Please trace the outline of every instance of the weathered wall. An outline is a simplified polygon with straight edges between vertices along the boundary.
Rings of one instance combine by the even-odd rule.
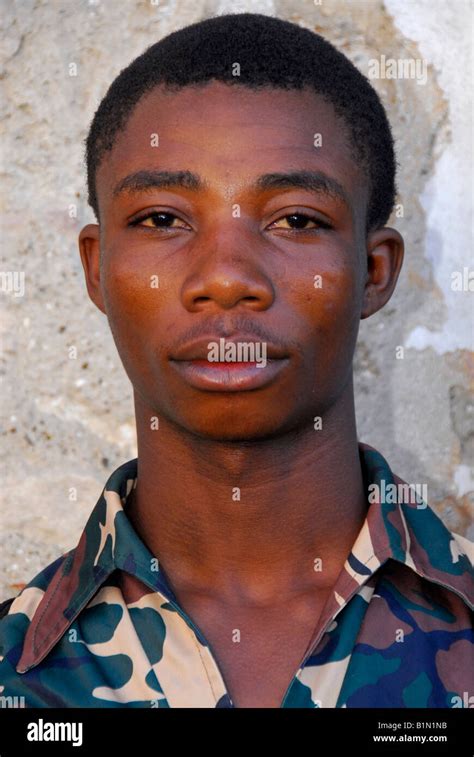
[[[121,366],[106,320],[87,298],[77,246],[78,231],[94,217],[86,202],[82,143],[95,108],[118,71],[160,36],[200,19],[225,12],[256,11],[299,22],[323,34],[345,52],[366,75],[371,58],[422,59],[428,62],[426,83],[406,78],[373,80],[386,105],[397,140],[400,168],[399,185],[403,216],[392,220],[406,239],[406,259],[396,295],[381,313],[362,323],[356,362],[357,412],[360,438],[380,449],[398,473],[409,482],[429,483],[430,502],[453,530],[474,537],[469,506],[474,494],[468,467],[473,458],[472,363],[472,292],[452,290],[452,273],[473,265],[470,257],[472,142],[468,96],[471,65],[469,2],[457,0],[456,4],[426,0],[322,0],[322,4],[292,0],[231,3],[223,0],[162,0],[156,5],[146,0],[83,0],[26,0],[2,3],[2,83],[5,94],[1,110],[3,187],[1,271],[25,272],[25,295],[1,292],[2,451],[0,599],[12,595],[43,566],[74,545],[110,471],[136,454],[131,387]],[[70,359],[69,347],[77,347],[78,359]],[[69,500],[71,488],[77,489],[77,501]],[[77,65],[77,76],[70,76],[70,63]],[[399,346],[405,347],[403,360],[396,357]]]

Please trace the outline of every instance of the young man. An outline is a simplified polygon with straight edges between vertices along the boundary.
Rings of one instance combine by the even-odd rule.
[[[377,312],[390,299],[403,261],[403,241],[398,231],[386,226],[395,199],[395,161],[390,126],[376,92],[352,64],[321,37],[287,22],[256,14],[236,14],[210,19],[172,34],[151,47],[117,76],[96,112],[87,140],[89,200],[99,222],[80,231],[80,250],[89,296],[107,317],[121,359],[134,389],[139,456],[111,474],[76,548],[58,558],[4,606],[0,627],[2,696],[23,696],[26,707],[396,707],[451,708],[472,688],[473,636],[472,629],[473,581],[466,540],[449,532],[433,511],[394,474],[380,453],[357,440],[351,366],[360,320]]]

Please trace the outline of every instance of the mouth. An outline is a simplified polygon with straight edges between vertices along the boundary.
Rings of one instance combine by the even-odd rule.
[[[259,341],[254,335],[238,334],[238,341],[235,335],[231,341],[220,337],[212,336],[181,346],[170,358],[171,365],[189,385],[201,390],[227,392],[246,391],[261,388],[273,382],[289,363],[288,352],[271,343]],[[245,346],[245,353],[241,350]]]
[[[188,384],[196,388],[210,391],[231,392],[246,391],[263,387],[271,383],[289,363],[289,358],[268,358],[265,365],[254,362],[211,362],[202,359],[190,360],[173,360],[171,363]]]

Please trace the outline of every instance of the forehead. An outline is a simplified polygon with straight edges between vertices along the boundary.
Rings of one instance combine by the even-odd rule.
[[[286,90],[275,88],[250,89],[240,85],[229,85],[214,81],[203,86],[184,87],[174,92],[158,86],[141,98],[122,131],[118,133],[112,150],[104,156],[97,174],[97,188],[101,210],[114,201],[114,192],[127,175],[145,170],[192,171],[203,177],[207,186],[222,192],[231,200],[241,192],[255,190],[255,176],[268,172],[312,170],[321,172],[341,185],[355,213],[366,200],[366,180],[356,160],[345,122],[336,115],[333,106],[311,90]]]

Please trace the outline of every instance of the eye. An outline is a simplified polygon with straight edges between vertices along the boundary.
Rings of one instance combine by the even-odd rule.
[[[271,227],[285,230],[300,231],[314,231],[321,228],[330,229],[333,227],[328,223],[323,221],[317,217],[304,213],[291,213],[272,223]],[[275,226],[275,224],[284,223],[288,224],[285,226]],[[312,224],[313,225],[308,227],[308,224]]]
[[[129,222],[128,226],[152,229],[172,230],[178,228],[189,228],[189,226],[174,214],[166,211],[151,211],[153,212],[148,212],[136,218]],[[179,222],[182,225],[176,225],[175,221]],[[150,223],[146,224],[144,223],[150,220]]]

